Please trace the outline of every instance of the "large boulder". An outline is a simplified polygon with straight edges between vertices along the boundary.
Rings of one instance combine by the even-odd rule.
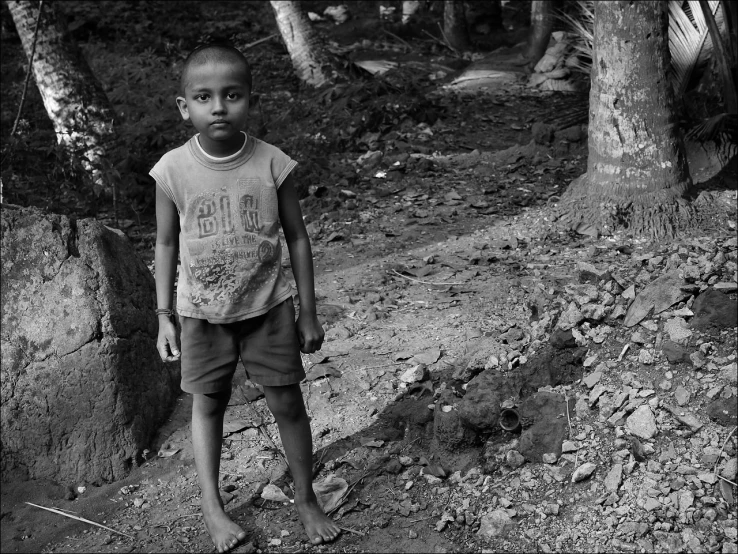
[[[76,221],[64,216],[44,213],[38,210],[4,205],[0,222],[2,264],[0,293],[2,306],[1,469],[4,480],[19,471],[26,477],[51,479],[64,483],[101,483],[122,479],[140,458],[160,423],[166,417],[179,390],[179,365],[161,363],[156,350],[155,284],[150,273],[128,240],[92,219]]]

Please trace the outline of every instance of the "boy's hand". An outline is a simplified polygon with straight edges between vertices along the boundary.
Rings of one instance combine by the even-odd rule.
[[[316,315],[309,316],[301,313],[298,318],[296,323],[301,352],[308,354],[321,349],[325,333]]]
[[[180,351],[177,344],[176,328],[172,321],[168,319],[160,318],[159,323],[159,329],[157,343],[157,349],[163,362],[172,362],[180,359]]]

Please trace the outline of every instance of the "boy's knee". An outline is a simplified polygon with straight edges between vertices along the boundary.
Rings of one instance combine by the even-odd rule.
[[[216,393],[206,394],[193,394],[193,411],[202,416],[216,416],[224,413],[230,399],[230,390],[227,390]]]
[[[265,391],[269,408],[277,421],[295,421],[307,416],[299,387],[290,388],[284,387],[274,387],[269,391],[265,386]]]

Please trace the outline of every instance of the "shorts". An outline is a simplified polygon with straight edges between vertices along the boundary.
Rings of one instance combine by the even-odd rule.
[[[301,382],[305,377],[300,354],[299,340],[296,327],[293,301],[291,297],[264,314],[241,321],[223,324],[215,324],[203,319],[181,317],[181,387],[183,391],[195,394],[211,394],[230,389],[233,376],[240,356],[249,379],[262,386],[285,386]]]

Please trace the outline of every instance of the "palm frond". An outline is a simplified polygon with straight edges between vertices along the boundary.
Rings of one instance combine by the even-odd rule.
[[[672,60],[671,65],[671,79],[677,96],[681,96],[685,91],[691,77],[695,70],[706,62],[712,51],[710,40],[708,48],[709,31],[701,8],[697,0],[691,0],[683,7],[683,3],[679,0],[670,0],[669,5],[669,46]],[[708,3],[713,14],[719,10],[719,0],[712,0]]]
[[[566,65],[570,68],[589,75],[591,69],[591,65],[593,50],[594,4],[594,0],[577,0],[574,5],[577,14],[573,15],[563,12],[556,13],[556,17],[565,23],[568,27],[574,39],[572,45],[576,53]]]
[[[712,43],[704,16],[698,0],[690,0],[686,2],[679,0],[670,0],[668,4],[669,8],[669,44],[672,61],[671,77],[674,88],[679,97],[683,94],[693,73],[707,62],[712,54]],[[559,13],[558,17],[567,24],[569,30],[575,37],[573,46],[579,59],[568,63],[569,67],[586,73],[590,73],[593,47],[594,5],[593,0],[576,0],[575,5],[575,14]],[[723,27],[723,16],[719,0],[710,0],[709,4],[719,26]]]

